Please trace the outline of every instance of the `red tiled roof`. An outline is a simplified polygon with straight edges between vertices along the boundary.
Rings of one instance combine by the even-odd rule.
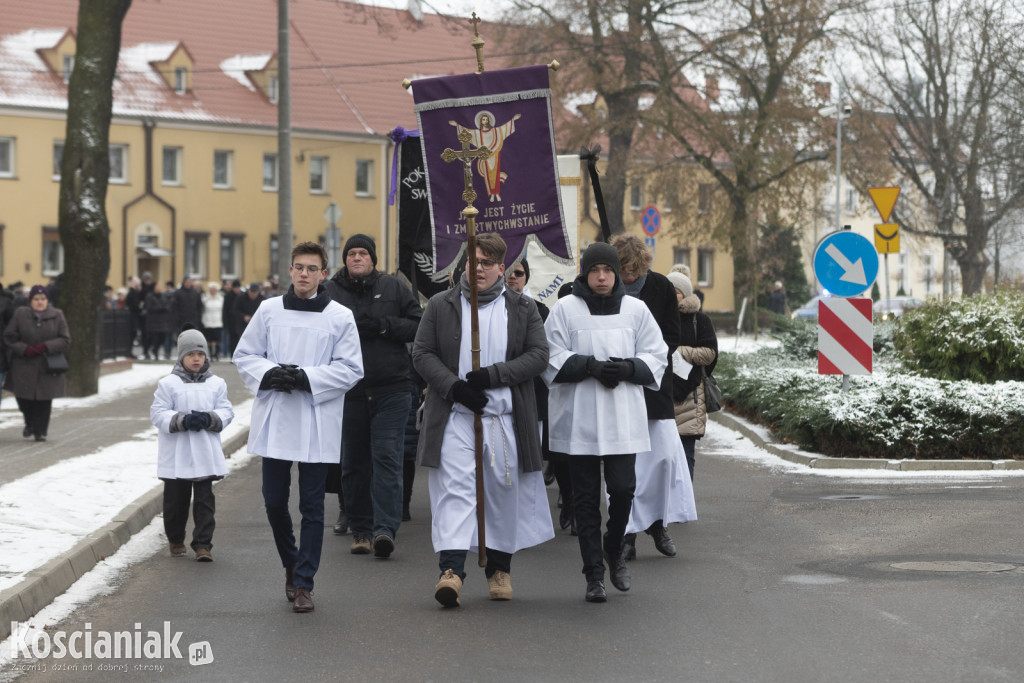
[[[331,0],[293,0],[289,6],[293,128],[355,134],[385,134],[396,125],[416,128],[411,95],[400,86],[403,79],[476,70],[470,23],[426,13],[420,24],[407,11],[384,9]],[[115,89],[114,115],[146,115],[160,118],[276,127],[278,109],[245,79],[226,74],[223,64],[240,55],[268,56],[277,54],[277,2],[273,0],[135,0],[123,24],[121,59]],[[67,88],[34,50],[53,46],[66,30],[76,31],[78,0],[0,0],[0,105],[65,109]],[[191,92],[179,96],[155,72],[150,62],[166,58],[180,41],[194,61]],[[481,34],[487,39],[487,25],[481,23]],[[496,59],[487,68],[499,68]]]

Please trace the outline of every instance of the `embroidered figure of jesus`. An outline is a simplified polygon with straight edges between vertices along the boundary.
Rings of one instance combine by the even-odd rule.
[[[494,117],[492,113],[486,110],[481,110],[476,115],[474,121],[476,129],[464,127],[454,121],[448,121],[460,134],[464,129],[472,135],[471,143],[476,147],[488,147],[492,153],[485,159],[478,159],[477,164],[477,171],[485,181],[490,202],[501,201],[501,185],[508,177],[507,173],[501,170],[501,152],[505,139],[515,132],[514,122],[520,118],[521,114],[515,114],[510,120],[499,126],[494,126]]]

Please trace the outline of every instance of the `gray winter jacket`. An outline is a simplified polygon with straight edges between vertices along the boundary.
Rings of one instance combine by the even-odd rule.
[[[459,378],[458,374],[462,326],[462,307],[460,289],[456,287],[435,295],[429,301],[418,329],[412,353],[414,367],[428,385],[416,458],[421,465],[435,468],[440,466],[442,441],[453,403],[450,390]],[[535,303],[529,298],[507,289],[503,294],[508,312],[508,337],[506,362],[492,365],[489,370],[492,386],[510,386],[512,397],[514,430],[519,460],[524,472],[540,471],[543,467],[533,378],[544,370],[548,361],[549,349],[542,321]]]

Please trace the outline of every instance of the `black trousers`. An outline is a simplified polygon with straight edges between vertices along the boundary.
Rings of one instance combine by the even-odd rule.
[[[163,509],[165,533],[170,543],[184,543],[190,504],[192,508],[194,526],[191,546],[193,550],[212,548],[212,538],[215,526],[215,497],[212,489],[213,479],[197,481],[178,479],[164,479]]]
[[[46,436],[48,431],[48,425],[50,420],[52,404],[52,400],[48,399],[44,400],[40,400],[16,398],[20,410],[23,414],[26,425],[34,435],[39,435]]]
[[[603,558],[603,549],[616,556],[620,553],[636,487],[635,453],[603,456],[569,455],[568,460],[572,487],[573,503],[584,573],[588,581],[603,580],[605,569]],[[607,529],[602,544],[600,503],[602,498],[601,481],[602,462],[604,467],[604,477],[609,497]]]

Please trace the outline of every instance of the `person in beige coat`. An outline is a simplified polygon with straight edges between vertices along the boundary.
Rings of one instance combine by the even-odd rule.
[[[678,431],[685,452],[691,480],[694,473],[696,440],[705,434],[707,415],[704,404],[704,374],[712,375],[718,358],[718,344],[714,326],[709,317],[700,311],[701,302],[694,293],[691,280],[680,272],[670,272],[667,277],[675,288],[680,314],[681,343],[677,352],[685,363],[680,363],[674,358],[673,373],[674,412]],[[693,367],[686,371],[686,363]]]

